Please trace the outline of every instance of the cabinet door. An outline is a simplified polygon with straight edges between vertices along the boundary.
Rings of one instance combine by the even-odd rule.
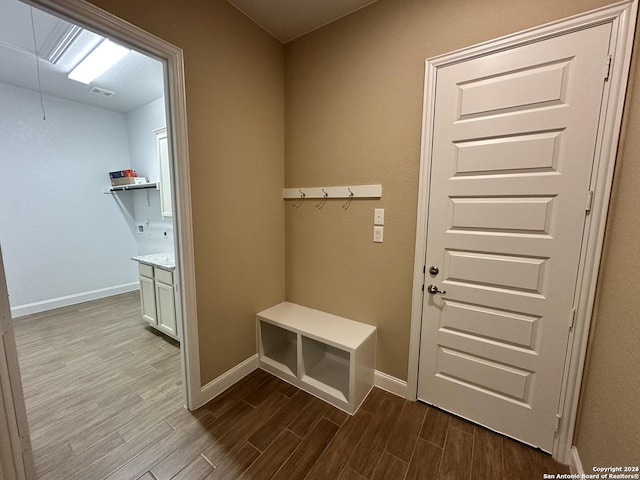
[[[155,284],[156,300],[158,316],[158,328],[164,332],[175,338],[178,338],[177,326],[175,310],[175,304],[174,289],[173,285],[169,285],[156,281]]]
[[[154,283],[153,279],[141,276],[139,277],[140,285],[140,289],[142,312],[142,318],[152,325],[157,325],[156,301],[155,294]]]
[[[160,165],[160,189],[161,211],[162,217],[172,217],[171,179],[170,168],[170,159],[166,129],[161,129],[156,131],[157,139],[158,153]]]

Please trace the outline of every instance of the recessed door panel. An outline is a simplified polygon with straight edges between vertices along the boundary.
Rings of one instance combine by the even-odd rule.
[[[475,230],[495,230],[507,232],[524,232],[550,235],[550,231],[553,197],[513,197],[451,198],[452,206],[452,216],[450,228],[456,230],[460,229]]]
[[[501,288],[526,291],[542,295],[543,287],[543,278],[545,259],[459,251],[448,251],[445,260],[445,281],[453,281],[470,285],[476,284],[499,287]]]
[[[506,364],[502,364],[488,359],[475,356],[446,348],[440,348],[438,352],[436,375],[446,381],[457,383],[464,388],[471,390],[476,390],[500,397],[505,400],[513,399],[529,406],[528,390],[533,373]]]
[[[455,176],[476,175],[551,172],[557,171],[557,161],[560,145],[561,131],[551,131],[553,132],[531,133],[501,137],[466,141],[455,143]]]
[[[445,300],[441,319],[440,330],[458,332],[475,337],[485,338],[500,343],[514,345],[534,351],[536,346],[536,332],[540,317],[475,305]]]
[[[482,114],[496,114],[504,110],[529,109],[566,103],[566,93],[567,83],[571,62],[561,61],[552,64],[529,66],[513,71],[499,72],[487,78],[477,79],[462,82],[458,85],[459,93],[460,117]]]

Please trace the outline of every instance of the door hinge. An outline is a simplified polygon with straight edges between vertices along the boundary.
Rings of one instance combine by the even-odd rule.
[[[587,214],[591,212],[593,202],[593,198],[594,192],[591,190],[589,190],[586,195],[585,209]]]
[[[608,81],[609,80],[612,62],[612,57],[613,56],[609,55],[605,63],[604,74],[604,81]]]
[[[0,315],[0,335],[1,337],[5,337],[9,332],[9,319],[3,315]]]
[[[560,423],[562,416],[562,415],[558,413],[555,415],[554,428],[554,432],[558,432],[559,431]]]
[[[569,326],[571,330],[574,327],[576,315],[576,308],[572,308],[570,315]]]
[[[29,435],[20,435],[20,445],[22,452],[26,452],[31,450],[31,443]]]

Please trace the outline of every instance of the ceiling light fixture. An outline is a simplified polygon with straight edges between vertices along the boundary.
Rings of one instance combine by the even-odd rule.
[[[114,43],[107,39],[105,39],[68,74],[68,78],[83,83],[88,84],[108,70],[125,56],[131,50]]]
[[[60,62],[62,58],[77,40],[83,29],[76,25],[70,25],[64,21],[59,21],[54,28],[52,32],[46,40],[43,45],[41,54],[41,58],[48,60],[51,64],[56,65]]]

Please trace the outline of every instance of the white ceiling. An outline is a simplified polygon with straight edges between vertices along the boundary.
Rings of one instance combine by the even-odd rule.
[[[102,40],[100,36],[83,30],[78,39],[56,65],[41,57],[39,61],[41,86],[44,93],[124,113],[128,112],[159,98],[164,94],[163,63],[132,50],[125,58],[89,85],[70,80],[66,77],[70,70]],[[38,91],[38,80],[30,11],[30,7],[17,0],[0,0],[0,82]],[[33,17],[39,56],[43,57],[62,37],[73,26],[65,21],[34,8]],[[108,97],[89,92],[92,87],[97,87],[116,93]]]
[[[281,42],[286,43],[305,34],[317,29],[366,6],[378,0],[227,0],[233,5]]]
[[[39,60],[40,83],[43,93],[124,113],[131,111],[161,97],[164,93],[163,63],[133,50],[121,61],[89,85],[69,80],[67,76],[71,69],[99,43],[102,37],[87,31],[81,33],[78,40],[56,64],[49,62],[46,55],[73,26],[67,22],[34,8],[33,16]],[[370,0],[227,0],[234,6],[283,43],[290,41],[377,1]],[[0,82],[37,91],[39,88],[30,7],[18,0],[0,0]],[[94,87],[116,93],[109,97],[89,92]]]

